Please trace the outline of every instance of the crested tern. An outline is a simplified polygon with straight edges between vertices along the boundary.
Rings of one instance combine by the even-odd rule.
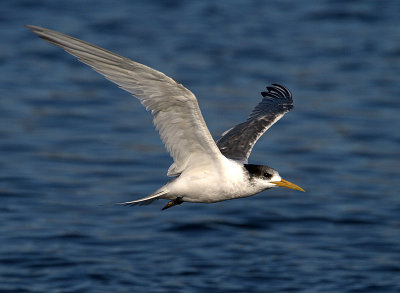
[[[174,178],[150,195],[141,199],[125,202],[126,205],[145,205],[159,199],[169,200],[162,210],[185,202],[210,203],[251,196],[271,188],[279,186],[304,191],[301,187],[283,179],[276,170],[268,166],[248,164],[248,158],[254,145],[264,132],[293,108],[292,94],[286,87],[276,84],[266,87],[267,91],[261,93],[263,98],[250,114],[246,121],[237,125],[223,133],[221,138],[215,142],[208,129],[202,115],[195,95],[181,84],[161,72],[81,40],[49,29],[27,25],[30,30],[44,40],[60,47],[137,98],[153,116],[153,122],[167,150],[173,159],[173,164],[169,167],[167,175]]]

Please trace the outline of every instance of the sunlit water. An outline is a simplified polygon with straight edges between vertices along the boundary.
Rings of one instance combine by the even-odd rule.
[[[399,196],[400,134],[400,22],[398,1],[253,1],[3,1],[0,5],[0,83],[0,292],[396,292],[400,292],[400,200]],[[254,197],[208,205],[186,203],[166,211],[159,210],[166,202],[158,202],[150,206],[130,208],[113,204],[148,195],[168,180],[165,174],[171,162],[151,124],[151,117],[136,100],[59,49],[44,42],[24,28],[24,24],[45,26],[89,41],[160,70],[187,86],[196,94],[208,126],[215,139],[225,130],[242,121],[261,98],[260,92],[270,83],[285,84],[294,94],[295,108],[273,127],[256,145],[249,162],[267,164],[279,170],[282,176],[306,189],[306,194],[281,188],[270,190]]]

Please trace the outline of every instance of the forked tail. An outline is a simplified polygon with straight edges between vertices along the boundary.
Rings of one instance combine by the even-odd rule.
[[[130,206],[141,205],[146,205],[150,204],[154,201],[158,199],[162,196],[168,193],[167,189],[162,191],[158,192],[151,195],[137,200],[121,203],[121,204]]]

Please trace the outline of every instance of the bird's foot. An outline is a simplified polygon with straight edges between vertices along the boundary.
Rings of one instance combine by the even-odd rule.
[[[183,202],[182,197],[178,197],[173,200],[169,201],[162,209],[163,210],[167,209],[176,205],[182,204],[184,201]]]

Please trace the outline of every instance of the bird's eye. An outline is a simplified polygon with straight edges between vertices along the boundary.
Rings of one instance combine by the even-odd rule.
[[[271,179],[272,175],[268,173],[265,173],[263,174],[264,178],[269,179]]]

